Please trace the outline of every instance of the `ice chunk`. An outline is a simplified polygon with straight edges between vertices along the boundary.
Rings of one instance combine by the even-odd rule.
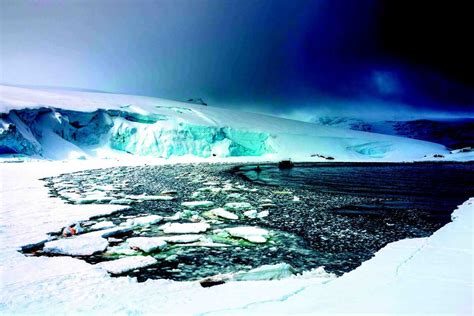
[[[129,205],[133,203],[134,201],[130,199],[122,198],[124,199],[114,199],[109,202],[111,204],[118,204]]]
[[[110,202],[115,199],[111,197],[109,197],[98,195],[92,195],[84,197],[80,197],[74,200],[74,202],[77,204],[91,204],[96,203],[98,204]],[[122,204],[120,203],[112,203],[115,204]]]
[[[162,221],[164,217],[157,215],[149,215],[147,216],[138,217],[130,219],[129,219],[124,223],[126,224],[123,225],[132,227],[137,226],[144,226],[156,224]]]
[[[132,232],[132,229],[128,227],[114,227],[116,228],[111,228],[94,232],[89,233],[84,235],[96,235],[100,236],[104,238],[115,237],[123,236],[128,234]]]
[[[99,236],[86,236],[89,234],[85,234],[79,236],[65,239],[61,239],[49,242],[46,243],[43,249],[43,252],[53,254],[58,254],[76,256],[89,256],[95,253],[104,251],[108,245],[107,240]]]
[[[96,264],[96,266],[106,270],[110,273],[115,274],[119,274],[127,272],[135,269],[142,268],[158,263],[156,259],[150,256],[132,256],[110,261],[107,261]]]
[[[269,233],[267,230],[260,228],[248,226],[243,226],[239,227],[225,228],[224,230],[230,234],[231,236],[241,238],[254,243],[264,243],[266,242],[268,237],[269,237]]]
[[[205,209],[213,206],[214,204],[214,202],[210,201],[190,201],[186,202],[183,202],[182,205],[183,206],[190,209]]]
[[[258,214],[256,210],[251,210],[247,211],[243,213],[244,215],[245,216],[252,219],[257,217],[257,213]]]
[[[269,211],[262,211],[258,213],[257,216],[259,218],[263,218],[268,216],[269,215]]]
[[[175,200],[176,198],[172,196],[168,195],[128,195],[124,198],[128,199],[137,200],[147,201],[152,200],[157,200],[166,201]]]
[[[226,199],[230,200],[234,199],[235,200],[245,200],[245,199],[241,194],[237,193],[231,193],[227,195]]]
[[[167,242],[162,239],[163,238],[155,237],[135,237],[127,239],[127,242],[130,248],[135,249],[139,249],[147,253],[152,252],[157,250],[161,250],[167,247]]]
[[[285,263],[280,263],[273,265],[264,265],[246,272],[239,272],[234,275],[233,280],[240,281],[247,281],[270,280],[278,280],[290,277],[295,274],[295,270],[289,264]]]
[[[217,209],[212,209],[210,212],[219,217],[232,220],[237,220],[238,218],[239,217],[235,214],[231,212],[227,211],[223,208],[215,208]]]
[[[164,232],[164,233],[179,234],[184,234],[197,233],[204,232],[211,227],[210,226],[209,224],[204,222],[199,222],[201,223],[168,223],[160,227]]]
[[[252,206],[250,203],[246,202],[229,202],[224,205],[224,207],[226,210],[235,211],[239,211],[248,210],[252,208]]]
[[[169,236],[158,237],[156,238],[160,238],[165,241],[169,243],[192,243],[198,241],[204,237],[203,235],[197,234],[187,234],[183,235]]]
[[[95,230],[100,230],[115,227],[114,223],[110,221],[101,221],[103,222],[99,222],[91,226],[90,229]]]

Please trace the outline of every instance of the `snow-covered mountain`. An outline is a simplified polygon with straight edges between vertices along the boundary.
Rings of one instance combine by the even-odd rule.
[[[51,159],[63,159],[97,157],[108,157],[127,154],[165,158],[180,156],[213,157],[255,156],[264,159],[291,158],[297,160],[319,160],[329,156],[339,160],[352,160],[357,161],[378,160],[393,161],[422,159],[426,155],[431,157],[435,154],[445,155],[449,153],[443,145],[399,137],[325,126],[252,113],[141,96],[50,89],[44,90],[0,85],[0,154],[20,154]]]
[[[336,116],[323,116],[312,120],[317,124],[328,126],[390,135],[394,135],[427,141],[442,144],[452,149],[456,149],[466,147],[474,147],[474,118],[436,118],[424,119],[402,120],[364,120],[355,118]]]

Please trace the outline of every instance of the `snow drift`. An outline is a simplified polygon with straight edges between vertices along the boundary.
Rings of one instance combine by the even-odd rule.
[[[165,158],[189,155],[197,157],[221,157],[254,156],[270,159],[287,158],[310,160],[318,155],[330,156],[340,160],[415,160],[434,153],[443,154],[448,152],[442,145],[397,137],[328,127],[257,114],[147,97],[74,91],[29,89],[9,86],[0,86],[0,154],[18,154],[53,159],[63,159],[114,156],[118,154],[127,154]]]

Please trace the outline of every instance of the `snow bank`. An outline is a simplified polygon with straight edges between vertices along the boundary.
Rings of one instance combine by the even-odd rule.
[[[95,215],[112,212],[120,208],[113,205],[81,205],[64,204],[61,200],[48,198],[48,190],[38,178],[97,167],[108,167],[118,164],[113,161],[50,162],[0,163],[0,207],[0,314],[24,314],[83,313],[108,314],[112,313],[131,314],[202,314],[206,313],[229,314],[275,314],[290,313],[323,314],[334,313],[385,314],[394,313],[427,314],[461,314],[472,315],[474,309],[472,303],[473,276],[472,272],[473,248],[472,241],[473,231],[474,197],[466,202],[453,213],[453,222],[448,224],[428,238],[405,240],[389,244],[359,268],[336,279],[330,278],[321,271],[274,281],[254,281],[232,282],[218,286],[204,289],[196,282],[176,282],[164,280],[150,280],[141,284],[129,277],[111,278],[107,271],[80,260],[68,257],[27,257],[18,252],[19,247],[45,239],[49,232]]]
[[[31,89],[0,85],[0,150],[0,154],[20,154],[51,159],[83,159],[93,157],[125,157],[129,155],[164,158],[193,156],[202,158],[255,156],[267,160],[279,159],[291,157],[295,160],[322,160],[315,155],[330,156],[342,161],[384,160],[393,161],[422,159],[425,155],[448,154],[447,150],[441,145],[404,138],[322,126],[263,115],[147,97],[101,93]]]

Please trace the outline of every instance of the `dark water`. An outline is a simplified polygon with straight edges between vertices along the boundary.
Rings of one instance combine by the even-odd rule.
[[[260,165],[260,173],[250,166],[243,167],[237,172],[254,182],[269,185],[273,185],[297,188],[303,188],[322,193],[341,194],[356,196],[383,198],[382,203],[375,205],[366,205],[362,204],[350,206],[340,209],[339,213],[355,214],[359,213],[368,215],[396,210],[417,209],[430,213],[430,217],[442,220],[449,217],[455,207],[474,195],[474,163],[428,163],[406,164],[328,163],[323,164],[300,164],[291,169],[280,170],[276,165]]]
[[[194,214],[210,222],[213,227],[205,233],[206,237],[217,242],[227,243],[229,247],[218,248],[171,246],[164,251],[141,255],[150,255],[157,259],[158,263],[150,267],[130,271],[124,275],[136,277],[140,281],[151,279],[197,280],[212,275],[251,269],[266,264],[289,263],[299,272],[323,266],[327,271],[340,275],[357,267],[388,243],[407,238],[427,237],[450,221],[450,216],[455,207],[474,195],[474,163],[420,164],[366,164],[328,163],[323,164],[298,164],[293,169],[280,170],[274,165],[261,165],[258,173],[255,165],[238,166],[214,164],[126,167],[83,171],[45,179],[52,197],[62,198],[68,203],[74,203],[65,196],[60,185],[68,185],[68,191],[84,194],[95,190],[101,186],[111,186],[115,190],[108,192],[116,197],[142,194],[155,195],[166,189],[172,189],[178,192],[174,201],[148,201],[132,204],[126,210],[108,215],[96,217],[82,224],[88,233],[88,226],[98,221],[108,220],[117,225],[123,224],[127,218],[145,215],[171,216],[178,211],[184,211],[181,202],[196,199],[214,201],[216,208],[229,201],[228,193],[222,192],[215,194],[204,190],[198,198],[192,197],[207,181],[217,182],[216,187],[221,187],[226,183],[232,183],[243,199],[260,211],[265,209],[263,200],[270,199],[274,205],[266,218],[249,219],[238,211],[239,219],[212,222],[202,210]],[[265,244],[252,244],[241,240],[221,239],[213,230],[241,225],[262,227],[272,232],[272,239]],[[150,227],[134,228],[129,237],[157,237],[165,235],[157,224]],[[108,251],[81,258],[92,264],[121,257]],[[24,252],[42,256],[41,246]],[[192,222],[191,218],[182,218],[179,222]],[[52,238],[62,238],[59,233],[53,233]],[[117,245],[110,243],[109,248]]]

